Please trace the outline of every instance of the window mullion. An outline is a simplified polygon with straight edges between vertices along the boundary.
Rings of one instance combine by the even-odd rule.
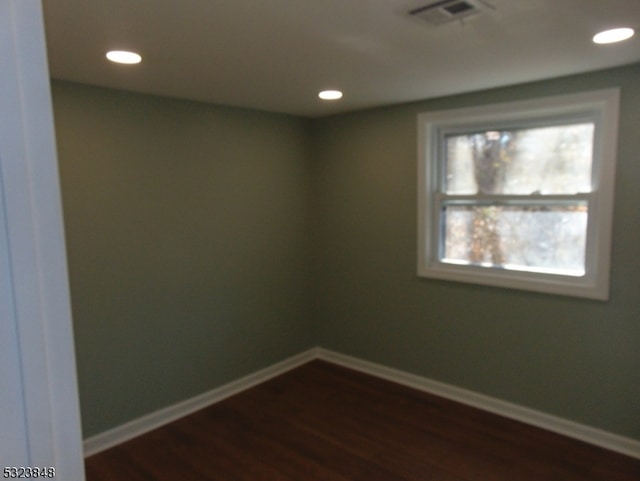
[[[465,195],[453,195],[441,193],[435,194],[436,200],[439,205],[449,204],[466,205],[522,205],[545,204],[567,204],[588,202],[593,197],[593,193],[582,193],[571,195],[507,195],[487,194]]]

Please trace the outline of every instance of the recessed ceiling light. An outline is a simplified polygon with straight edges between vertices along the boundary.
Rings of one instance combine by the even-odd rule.
[[[336,100],[341,99],[343,95],[341,91],[335,90],[324,90],[326,91],[321,91],[318,95],[320,99],[327,100]]]
[[[135,52],[125,51],[110,51],[105,55],[109,60],[117,63],[128,64],[136,64],[141,62],[141,56]]]
[[[616,28],[600,32],[593,37],[593,42],[599,44],[606,44],[618,42],[625,40],[633,36],[635,32],[632,28]]]

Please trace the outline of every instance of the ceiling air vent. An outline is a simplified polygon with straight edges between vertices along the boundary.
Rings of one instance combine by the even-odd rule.
[[[477,0],[442,0],[425,6],[413,9],[409,13],[412,17],[426,22],[432,25],[440,25],[462,19],[481,12],[484,8],[483,2]]]

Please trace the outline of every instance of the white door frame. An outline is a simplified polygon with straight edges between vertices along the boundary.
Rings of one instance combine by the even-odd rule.
[[[39,0],[0,0],[0,427],[0,470],[10,466],[53,467],[56,471],[55,480],[84,481],[84,473],[79,408],[62,212],[42,8]]]

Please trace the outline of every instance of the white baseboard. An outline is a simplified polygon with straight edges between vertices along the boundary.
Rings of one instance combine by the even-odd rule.
[[[195,397],[151,413],[120,426],[86,439],[84,443],[85,457],[95,454],[230,397],[315,359],[320,359],[455,401],[551,431],[629,456],[640,459],[640,441],[611,433],[488,396],[454,386],[318,347],[306,351],[254,373]]]
[[[531,425],[551,431],[610,450],[636,458],[640,459],[640,441],[618,435],[538,411],[451,385],[443,383],[367,361],[321,348],[316,349],[317,358],[416,389],[436,395]]]
[[[317,358],[317,349],[313,348],[268,367],[217,388],[194,397],[148,414],[127,423],[86,439],[83,444],[85,457],[93,455],[171,422],[209,406],[295,368]]]

